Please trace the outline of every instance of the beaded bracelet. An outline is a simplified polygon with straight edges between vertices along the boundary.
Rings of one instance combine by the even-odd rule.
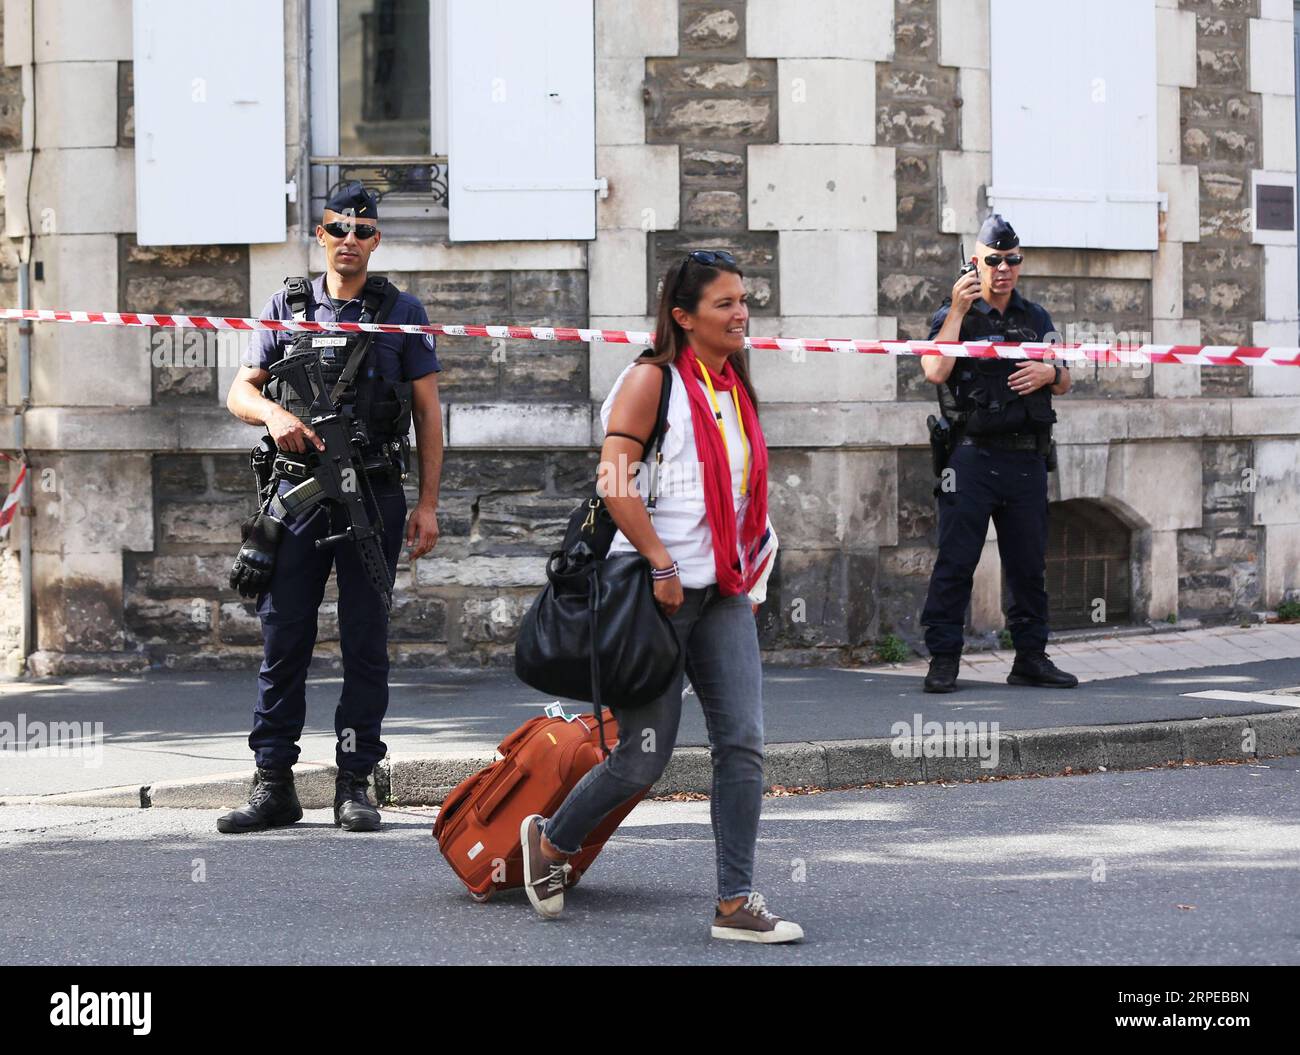
[[[672,565],[668,568],[662,569],[651,568],[651,574],[652,580],[658,581],[670,579],[678,576],[679,570],[677,562],[673,561]]]

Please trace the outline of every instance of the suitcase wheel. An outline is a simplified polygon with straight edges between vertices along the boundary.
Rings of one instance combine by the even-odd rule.
[[[480,893],[473,891],[468,891],[469,896],[475,903],[484,903],[489,900],[493,892],[493,888],[489,887],[486,891]]]

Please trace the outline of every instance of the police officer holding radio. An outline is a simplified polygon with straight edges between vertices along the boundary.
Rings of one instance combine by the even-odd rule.
[[[334,810],[335,825],[349,831],[376,831],[381,817],[366,793],[371,770],[387,751],[379,736],[388,701],[388,613],[403,531],[411,560],[430,552],[438,538],[437,505],[442,456],[442,430],[436,376],[440,368],[431,334],[322,334],[257,331],[229,393],[227,407],[242,421],[268,430],[252,459],[258,477],[259,511],[244,524],[244,542],[231,573],[231,586],[256,600],[265,642],[250,744],[256,758],[257,778],[249,803],[217,820],[219,832],[243,833],[292,824],[302,817],[292,772],[305,719],[305,684],[317,633],[317,614],[332,566],[336,572],[343,685],[335,716],[337,777]],[[264,309],[262,318],[428,324],[420,301],[367,270],[370,256],[380,243],[377,196],[353,182],[330,196],[315,234],[326,255],[327,271],[313,281],[290,278]],[[413,421],[420,455],[419,500],[408,520],[403,488],[410,453],[406,436]],[[327,449],[322,435],[343,437],[332,500],[313,481]],[[285,368],[305,361],[299,381],[309,375],[324,385],[290,386]]]
[[[942,478],[935,490],[939,506],[939,549],[921,619],[931,660],[924,684],[925,692],[954,692],[974,574],[992,518],[1012,600],[1007,624],[1017,652],[1008,683],[1065,688],[1077,686],[1077,678],[1058,669],[1047,656],[1048,598],[1044,587],[1048,507],[1046,473],[1055,467],[1050,427],[1056,419],[1050,397],[1068,392],[1071,382],[1067,367],[1040,361],[925,356],[921,362],[927,379],[938,386],[941,417],[930,419],[936,473]],[[930,340],[1039,342],[1055,331],[1050,316],[1040,305],[1025,300],[1015,289],[1023,260],[1015,230],[996,213],[982,225],[974,260],[964,266],[950,296],[932,318]]]

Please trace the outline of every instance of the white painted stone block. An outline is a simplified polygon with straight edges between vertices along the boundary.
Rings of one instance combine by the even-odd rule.
[[[110,234],[68,235],[43,241],[38,258],[45,262],[45,280],[39,283],[33,283],[33,302],[37,307],[90,310],[118,310],[118,239]],[[73,327],[59,327],[65,332]]]
[[[36,0],[36,64],[76,61],[130,61],[133,56],[132,33],[132,0]]]
[[[849,316],[845,317],[809,317],[784,315],[780,317],[751,317],[749,331],[752,337],[805,337],[829,339],[869,339],[894,340],[897,336],[896,318],[887,316],[875,317]]]
[[[36,156],[32,180],[31,210],[32,220],[39,232],[63,234],[122,233],[136,230],[133,150],[112,148],[40,150]],[[11,173],[14,166],[6,164],[6,174]],[[11,215],[25,210],[7,210]]]
[[[940,230],[947,233],[977,232],[982,222],[982,212],[980,205],[983,190],[991,182],[991,153],[971,151],[942,151],[940,175]]]
[[[643,351],[643,347],[612,343],[594,342],[589,345],[589,389],[591,399],[598,408],[608,394],[621,371]],[[642,316],[593,316],[590,321],[593,328],[618,330],[653,331],[655,322],[654,318]],[[594,442],[600,435],[599,414],[594,415]]]
[[[1256,439],[1253,445],[1253,467],[1255,471],[1254,524],[1300,524],[1300,438],[1288,437],[1273,439]]]
[[[766,403],[812,403],[893,401],[896,396],[896,368],[892,357],[872,354],[807,352],[800,359],[790,352],[755,350],[750,355],[751,372],[760,400]]]
[[[1300,524],[1271,525],[1264,531],[1264,603],[1273,610],[1283,601],[1293,596],[1300,587]]]
[[[680,208],[679,151],[675,145],[626,145],[622,146],[597,146],[597,174],[609,180],[609,197],[598,201],[598,228],[634,228],[645,231],[674,229],[678,225]]]
[[[1158,176],[1158,189],[1168,195],[1169,202],[1168,212],[1161,215],[1164,227],[1160,240],[1170,242],[1198,242],[1200,238],[1198,168],[1193,165],[1177,165],[1161,164],[1157,166]]]
[[[781,311],[787,315],[828,316],[875,316],[877,304],[877,235],[871,231],[781,231],[780,236]]]
[[[1151,536],[1150,594],[1146,618],[1163,621],[1169,614],[1178,614],[1178,582],[1179,578],[1177,532],[1172,530],[1151,532]]]
[[[824,145],[757,145],[749,147],[750,230],[894,230],[896,226],[895,151],[891,148]]]
[[[940,0],[938,11],[939,65],[988,69],[989,65],[989,0]]]
[[[1300,367],[1278,367],[1274,368],[1253,368],[1250,373],[1251,391],[1252,396],[1300,396]],[[1254,323],[1252,337],[1255,347],[1300,347],[1300,329],[1296,322],[1261,322]]]
[[[637,0],[636,4],[621,0],[595,0],[595,39],[597,56],[604,58],[643,58],[647,56],[675,56],[678,52],[678,0]]]
[[[371,259],[373,268],[386,273],[406,273],[420,271],[465,270],[556,270],[585,269],[587,265],[587,241],[530,241],[462,243],[449,243],[408,239],[390,239],[382,242]],[[312,238],[308,246],[309,268],[314,273],[325,270],[325,252]]]
[[[535,404],[501,403],[497,404],[455,404],[450,407],[449,426],[450,447],[586,447],[590,445],[592,408],[587,404]]]
[[[748,55],[756,57],[778,57],[846,58],[885,61],[891,59],[894,51],[893,0],[802,0],[798,4],[785,0],[750,0],[746,5],[746,36]]]
[[[779,140],[783,143],[844,144],[871,145],[875,144],[875,63],[867,61],[840,59],[781,59],[777,62],[779,89]]]
[[[114,147],[117,141],[117,62],[67,62],[36,66],[37,144],[41,150],[64,147]]]
[[[21,66],[31,63],[32,45],[32,33],[30,19],[32,0],[4,0],[3,12],[4,22],[3,63],[9,66]]]
[[[601,229],[589,248],[589,312],[593,315],[631,315],[645,312],[647,304],[647,235],[638,228]]]
[[[1138,521],[1157,531],[1164,531],[1201,526],[1202,508],[1202,461],[1199,441],[1176,440],[1117,444],[1113,446],[1108,464],[1107,495],[1124,506]]]
[[[596,59],[596,140],[601,146],[635,144],[643,144],[645,140],[645,110],[642,93],[644,84],[644,64],[625,57]]]
[[[151,403],[151,355],[153,346],[150,330],[133,328],[49,325],[35,327],[32,344],[32,403],[49,406],[101,406],[148,407]]]
[[[1157,87],[1157,162],[1161,164],[1178,164],[1181,159],[1181,95],[1180,88],[1176,86],[1161,85]]]
[[[1275,21],[1249,19],[1250,91],[1280,95],[1295,94],[1293,45],[1293,36]]]
[[[1263,169],[1286,172],[1295,171],[1297,161],[1296,152],[1296,100],[1293,94],[1280,95],[1264,94],[1261,98],[1262,150]]]
[[[989,71],[985,69],[963,68],[959,74],[959,89],[963,104],[961,110],[961,145],[964,150],[986,152],[991,150],[991,103]]]
[[[1153,316],[1158,319],[1180,318],[1183,313],[1183,242],[1165,242],[1160,245],[1154,261],[1153,288]]]
[[[1194,365],[1159,364],[1153,366],[1153,392],[1156,397],[1198,397],[1201,393],[1201,367]],[[1153,324],[1153,343],[1197,346],[1201,345],[1201,322],[1195,319],[1154,319]]]
[[[1051,501],[1066,501],[1076,499],[1098,499],[1105,495],[1106,471],[1110,448],[1108,443],[1079,443],[1063,444],[1058,442],[1058,467],[1053,479],[1049,476],[1049,485],[1052,489]]]
[[[1196,15],[1189,11],[1166,9],[1156,9],[1157,85],[1193,87],[1197,84]]]

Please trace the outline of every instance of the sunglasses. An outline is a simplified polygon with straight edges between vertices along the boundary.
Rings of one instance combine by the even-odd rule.
[[[349,232],[355,232],[357,240],[368,240],[376,235],[377,229],[374,225],[366,224],[354,224],[337,222],[323,223],[323,229],[334,238],[342,239],[347,237]]]
[[[712,266],[719,261],[732,267],[736,266],[735,258],[727,251],[698,250],[688,253],[689,259],[706,266]]]
[[[991,268],[998,268],[1004,260],[1011,267],[1016,267],[1021,265],[1024,258],[1022,254],[1016,254],[1004,255],[992,254],[985,257],[983,262]]]

